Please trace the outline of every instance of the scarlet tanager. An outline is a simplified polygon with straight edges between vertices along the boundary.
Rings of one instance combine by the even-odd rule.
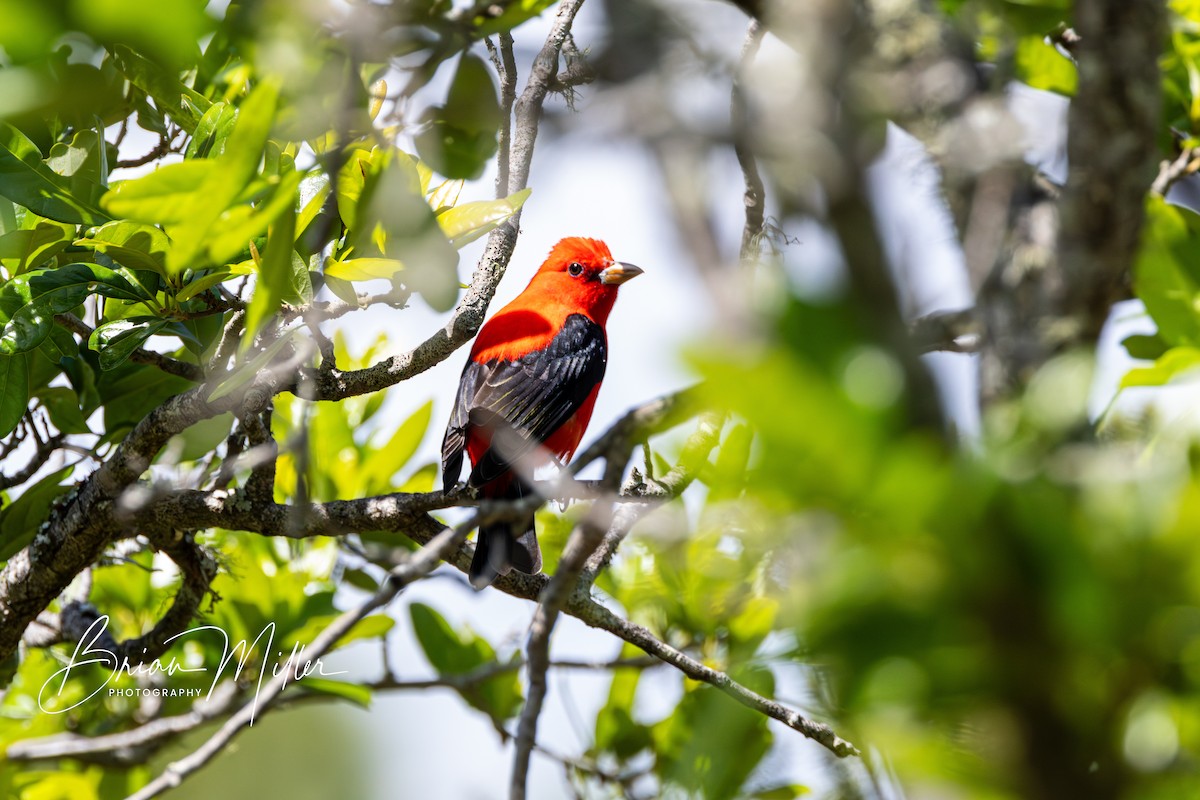
[[[555,459],[565,464],[573,455],[588,424],[606,368],[607,344],[605,325],[621,284],[642,273],[640,267],[614,261],[607,246],[599,240],[571,237],[557,243],[525,289],[518,297],[489,319],[479,332],[464,370],[442,446],[443,484],[447,493],[458,483],[465,451],[472,465],[468,485],[488,499],[519,499],[532,493],[529,478],[532,470]],[[494,522],[481,526],[470,571],[471,584],[479,590],[512,568],[535,575],[542,567],[532,514],[523,520]]]

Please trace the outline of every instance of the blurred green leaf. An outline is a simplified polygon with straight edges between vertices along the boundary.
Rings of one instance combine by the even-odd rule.
[[[306,676],[297,684],[305,691],[334,697],[348,701],[363,708],[369,708],[372,697],[372,691],[367,687],[341,681]]]
[[[1144,335],[1138,334],[1129,336],[1122,340],[1121,344],[1132,358],[1143,360],[1153,360],[1162,356],[1168,350],[1168,345],[1158,335]]]
[[[269,231],[266,250],[263,256],[254,293],[246,313],[246,334],[242,339],[242,351],[247,349],[265,321],[278,311],[285,297],[294,294],[292,280],[293,276],[292,265],[296,215],[294,207],[290,205],[291,193],[288,194],[289,204]]]
[[[1069,59],[1058,51],[1045,37],[1045,32],[1023,37],[1018,41],[1015,54],[1015,67],[1018,78],[1031,87],[1064,95],[1069,97],[1074,95],[1078,80],[1076,67]]]
[[[1123,377],[1120,384],[1122,388],[1141,386],[1159,386],[1164,385],[1200,366],[1200,348],[1185,346],[1170,348],[1154,362],[1154,366],[1133,368]]]
[[[1146,224],[1134,271],[1135,290],[1158,327],[1158,335],[1170,345],[1200,346],[1200,318],[1195,311],[1200,294],[1200,259],[1198,255],[1196,230],[1200,219],[1192,212],[1170,204],[1151,192],[1146,201]]]
[[[213,158],[221,155],[225,150],[225,146],[237,118],[237,108],[225,102],[216,102],[200,118],[184,153],[186,159]]]
[[[114,63],[131,83],[153,98],[158,110],[165,113],[188,133],[194,132],[203,115],[212,105],[211,101],[186,86],[175,75],[124,45],[116,45],[112,50]]]
[[[383,493],[391,490],[393,477],[405,466],[415,453],[427,433],[432,416],[432,399],[424,404],[399,426],[389,440],[382,446],[375,450],[362,467],[365,490],[371,493]]]

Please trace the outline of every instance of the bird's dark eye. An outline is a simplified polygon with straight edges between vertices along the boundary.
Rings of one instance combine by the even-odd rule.
[[[580,276],[583,272],[583,267],[579,262],[574,262],[569,265],[568,270],[569,274],[574,277]]]

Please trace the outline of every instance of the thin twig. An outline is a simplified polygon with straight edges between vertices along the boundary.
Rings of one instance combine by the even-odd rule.
[[[745,210],[745,219],[739,255],[744,263],[750,263],[757,259],[759,240],[762,234],[764,223],[765,188],[750,141],[751,122],[748,118],[749,102],[743,84],[748,70],[759,50],[766,29],[756,19],[751,19],[748,26],[739,62],[733,77],[731,95],[731,122],[734,140],[734,151],[743,174],[745,187],[743,199]]]

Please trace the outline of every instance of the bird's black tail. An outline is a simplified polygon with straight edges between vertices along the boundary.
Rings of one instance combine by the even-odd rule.
[[[534,518],[531,513],[527,518],[501,521],[483,525],[479,529],[474,556],[470,566],[469,577],[473,587],[479,590],[488,586],[499,576],[506,574],[512,569],[528,574],[536,574],[541,571],[542,560],[535,530]],[[514,480],[503,494],[490,499],[518,499],[531,493],[531,489],[519,480]]]

